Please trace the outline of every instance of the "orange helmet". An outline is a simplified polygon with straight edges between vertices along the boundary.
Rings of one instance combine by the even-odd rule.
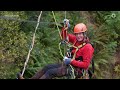
[[[78,33],[87,31],[87,28],[85,24],[84,23],[81,23],[77,24],[74,28],[74,33]]]

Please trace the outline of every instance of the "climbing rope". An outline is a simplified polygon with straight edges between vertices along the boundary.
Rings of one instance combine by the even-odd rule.
[[[57,23],[54,12],[52,11],[53,16],[57,27],[57,29],[59,33],[60,38],[62,41],[62,37]],[[63,56],[62,51],[60,47],[61,43],[60,41],[59,46],[60,55],[64,58],[66,51],[67,50],[65,50],[67,46],[65,44],[64,50],[64,54]],[[66,18],[66,10],[65,12],[65,20]],[[64,25],[64,27],[65,27],[65,26]],[[63,35],[64,35],[64,34],[63,33]]]
[[[62,37],[57,23],[54,12],[52,11],[53,16],[57,27],[58,32],[59,32],[60,39],[62,40]],[[65,54],[65,52],[63,56],[62,51],[60,47],[61,45],[61,41],[58,46],[59,46],[60,55],[64,58]]]
[[[29,59],[31,51],[32,51],[34,44],[36,31],[37,31],[39,24],[42,13],[42,11],[41,11],[39,16],[38,17],[37,23],[33,36],[31,46],[30,46],[28,54],[26,60],[24,64],[24,67],[22,71],[22,77],[24,73]]]
[[[61,44],[61,41],[58,46],[60,51],[60,55],[61,55],[63,59],[64,57],[64,56],[61,50],[61,46],[60,48]]]
[[[76,78],[74,71],[75,73],[75,71],[72,65],[69,65],[71,69],[71,74],[70,72],[71,79],[75,79],[75,76]]]
[[[58,24],[56,20],[54,12],[52,11],[53,16],[57,27],[57,29],[59,33],[60,38],[62,41],[62,37],[59,29]]]

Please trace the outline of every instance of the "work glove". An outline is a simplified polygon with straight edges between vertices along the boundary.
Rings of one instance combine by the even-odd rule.
[[[68,19],[64,19],[63,22],[65,27],[71,28],[70,27],[69,20]]]
[[[69,58],[65,56],[63,60],[64,60],[64,64],[67,65],[69,65],[71,62],[71,58]]]

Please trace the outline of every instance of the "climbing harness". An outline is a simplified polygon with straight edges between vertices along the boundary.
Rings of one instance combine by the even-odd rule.
[[[25,69],[27,65],[30,55],[31,52],[33,48],[35,39],[35,35],[39,25],[40,20],[42,13],[42,11],[41,11],[39,16],[38,17],[37,25],[36,26],[33,36],[31,46],[30,46],[28,54],[26,60],[24,64],[24,67],[22,71],[22,77],[25,71]]]
[[[75,52],[72,58],[72,60],[74,60],[77,52],[79,49],[86,45],[86,43],[84,43],[78,46],[79,47],[74,46],[76,42],[71,46],[75,48],[76,48]],[[70,68],[67,69],[71,69],[71,70],[70,74],[72,79],[75,79],[76,77],[75,72],[74,74],[75,71],[73,66],[69,65]]]

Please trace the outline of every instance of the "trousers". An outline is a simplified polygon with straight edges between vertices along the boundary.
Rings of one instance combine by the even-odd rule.
[[[67,75],[67,66],[61,63],[62,64],[51,64],[47,65],[41,70],[40,70],[32,77],[29,79],[51,79],[55,77],[61,77]]]

